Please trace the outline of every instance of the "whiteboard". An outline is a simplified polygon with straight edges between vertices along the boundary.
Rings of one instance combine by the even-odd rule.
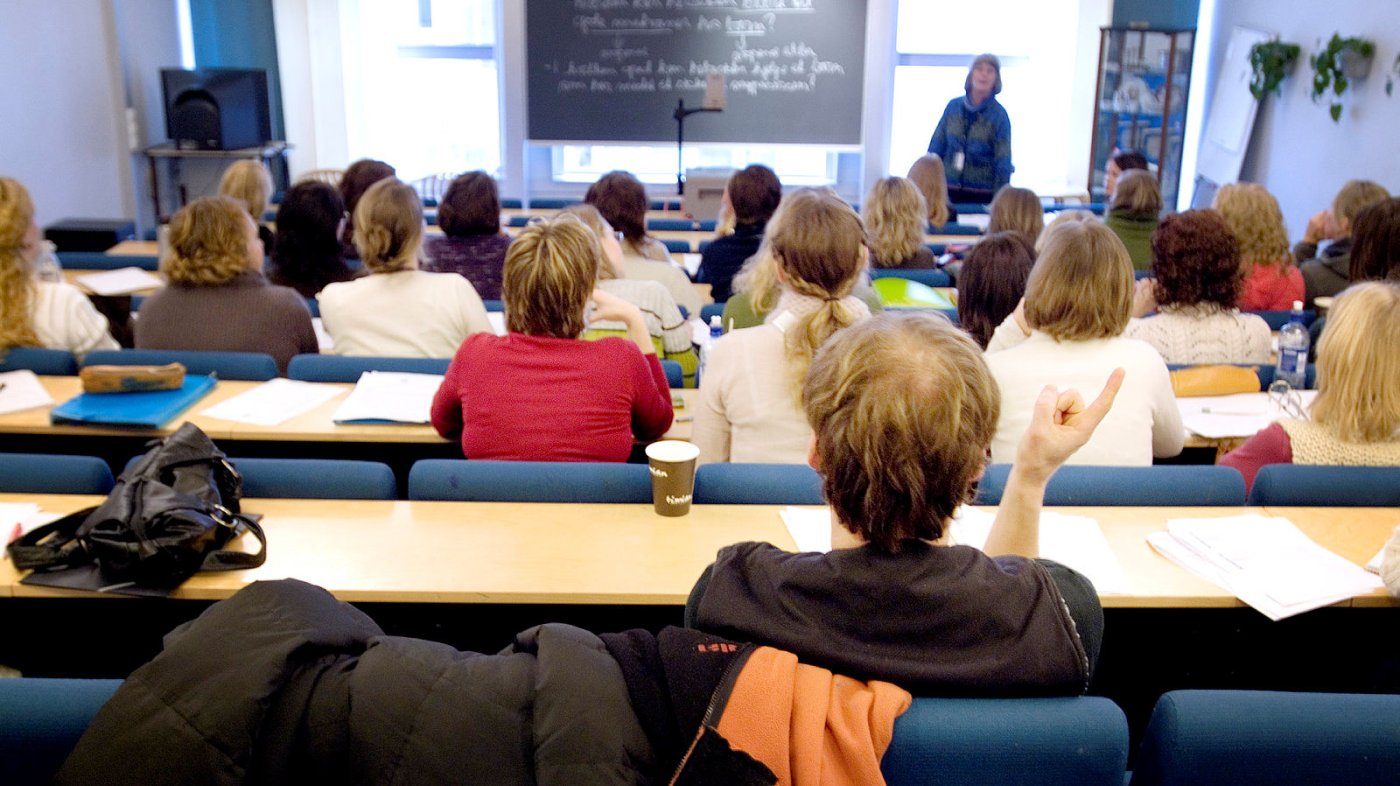
[[[1205,131],[1198,156],[1197,175],[1218,186],[1238,180],[1259,104],[1248,89],[1253,74],[1249,61],[1249,51],[1253,44],[1271,39],[1273,34],[1241,27],[1234,27],[1224,59],[1217,72],[1213,98],[1205,120]]]

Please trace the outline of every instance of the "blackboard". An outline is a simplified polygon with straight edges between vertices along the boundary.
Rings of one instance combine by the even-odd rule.
[[[527,0],[528,136],[534,141],[664,142],[676,139],[676,123],[672,116],[679,98],[689,107],[701,107],[708,73],[725,75],[727,106],[723,112],[694,115],[685,121],[686,141],[709,142],[817,144],[849,146],[860,145],[866,17],[866,0]]]

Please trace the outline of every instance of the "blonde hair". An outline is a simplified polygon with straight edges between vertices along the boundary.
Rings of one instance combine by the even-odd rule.
[[[925,200],[928,222],[931,227],[940,227],[948,222],[950,215],[948,207],[948,195],[945,169],[941,158],[938,154],[928,153],[915,161],[906,175],[919,189]]]
[[[423,238],[423,219],[421,199],[413,188],[394,177],[388,177],[375,182],[360,198],[354,213],[354,244],[366,268],[375,273],[389,273],[413,268],[416,264]]]
[[[813,190],[797,192],[783,201],[787,216],[778,228],[770,233],[774,260],[783,273],[786,287],[798,294],[821,300],[820,306],[803,314],[784,330],[784,340],[794,396],[800,398],[801,386],[815,351],[835,332],[854,323],[862,314],[845,301],[865,265],[863,228],[859,217],[850,206],[834,194]]]
[[[220,182],[219,194],[233,198],[244,205],[246,210],[255,223],[261,223],[273,191],[273,185],[270,173],[265,165],[261,161],[253,160],[239,160],[230,165],[224,172]]]
[[[1371,205],[1388,199],[1390,195],[1385,188],[1372,181],[1366,180],[1350,180],[1343,185],[1334,198],[1331,208],[1334,219],[1340,228],[1344,228],[1347,233],[1351,233],[1352,223],[1361,210]]]
[[[1131,215],[1155,216],[1161,212],[1163,205],[1161,191],[1155,175],[1144,169],[1133,169],[1125,172],[1118,178],[1113,196],[1109,206],[1110,210],[1121,210]]]
[[[936,540],[959,505],[971,499],[975,482],[982,474],[999,415],[1000,395],[978,347],[970,338],[939,315],[885,312],[840,332],[817,352],[804,386],[805,412],[814,432],[826,497],[841,525],[883,551],[896,553],[906,539]]]
[[[780,289],[777,277],[777,264],[772,253],[772,236],[783,226],[790,199],[785,198],[780,203],[773,216],[769,221],[757,252],[746,261],[734,278],[732,291],[749,296],[754,313],[761,314],[768,312],[775,306],[778,293]],[[793,193],[821,192],[835,196],[835,191],[827,187],[799,189]]]
[[[603,216],[594,206],[584,203],[579,203],[568,206],[560,211],[560,215],[571,215],[577,218],[593,232],[599,241],[601,247],[603,236],[611,230]],[[603,253],[599,257],[598,280],[609,280],[617,278]]]
[[[34,205],[26,188],[16,180],[0,176],[0,348],[38,346],[40,342],[35,331],[30,310],[35,293],[31,265],[24,255],[24,237],[34,222]]]
[[[1098,218],[1091,211],[1080,209],[1060,210],[1044,228],[1035,242],[1034,249],[1037,254],[1043,250],[1045,244],[1052,233],[1057,228],[1069,223],[1098,223]]]
[[[1248,272],[1254,265],[1292,267],[1286,230],[1277,200],[1262,186],[1252,183],[1232,183],[1224,186],[1217,192],[1213,207],[1222,217],[1239,244],[1242,267]]]
[[[1079,341],[1119,336],[1126,327],[1130,316],[1134,286],[1134,275],[1129,255],[1123,243],[1111,229],[1101,223],[1073,222],[1061,225],[1049,237],[1028,278],[1025,297],[1025,318],[1032,328],[1041,330],[1058,341]]]
[[[1035,244],[1044,227],[1044,210],[1037,195],[1032,190],[1004,185],[996,194],[989,206],[990,217],[987,232],[1012,231],[1020,231],[1031,245]]]
[[[1313,421],[1330,429],[1341,441],[1369,443],[1393,440],[1400,425],[1400,342],[1400,283],[1374,281],[1353,285],[1338,296],[1330,312],[1318,346],[1317,366],[1318,394],[1311,407]]]
[[[160,261],[160,267],[169,282],[191,286],[217,286],[228,282],[249,268],[248,249],[248,224],[251,220],[241,203],[227,196],[198,198],[175,213],[169,224],[169,242],[166,256]]]
[[[603,252],[596,236],[581,219],[571,214],[561,214],[549,219],[537,220],[524,228],[510,244],[504,263],[502,289],[508,330],[526,335],[576,339],[585,330],[584,307],[595,288],[599,269],[603,263]]]
[[[879,267],[896,267],[912,259],[922,246],[927,218],[927,209],[923,197],[913,182],[902,177],[888,177],[878,181],[867,195],[862,210],[874,264]]]

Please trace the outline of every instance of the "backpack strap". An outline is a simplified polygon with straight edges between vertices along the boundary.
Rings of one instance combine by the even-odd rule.
[[[94,506],[70,514],[33,530],[6,546],[9,557],[17,569],[32,569],[38,571],[72,567],[92,562],[92,557],[81,540],[76,537],[79,528],[98,507]]]
[[[260,550],[255,553],[224,549],[213,551],[206,554],[199,571],[226,571],[253,568],[263,565],[266,559],[267,545],[265,534],[257,520],[260,516],[229,512],[226,508],[218,511],[227,515],[214,515],[220,524],[231,529],[228,539],[232,540],[246,532],[252,532],[260,544]]]

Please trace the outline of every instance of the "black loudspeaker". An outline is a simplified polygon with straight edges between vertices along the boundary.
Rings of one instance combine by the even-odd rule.
[[[231,150],[261,146],[271,139],[269,102],[266,71],[261,69],[211,69],[196,70],[166,69],[161,70],[168,135],[181,149]]]

